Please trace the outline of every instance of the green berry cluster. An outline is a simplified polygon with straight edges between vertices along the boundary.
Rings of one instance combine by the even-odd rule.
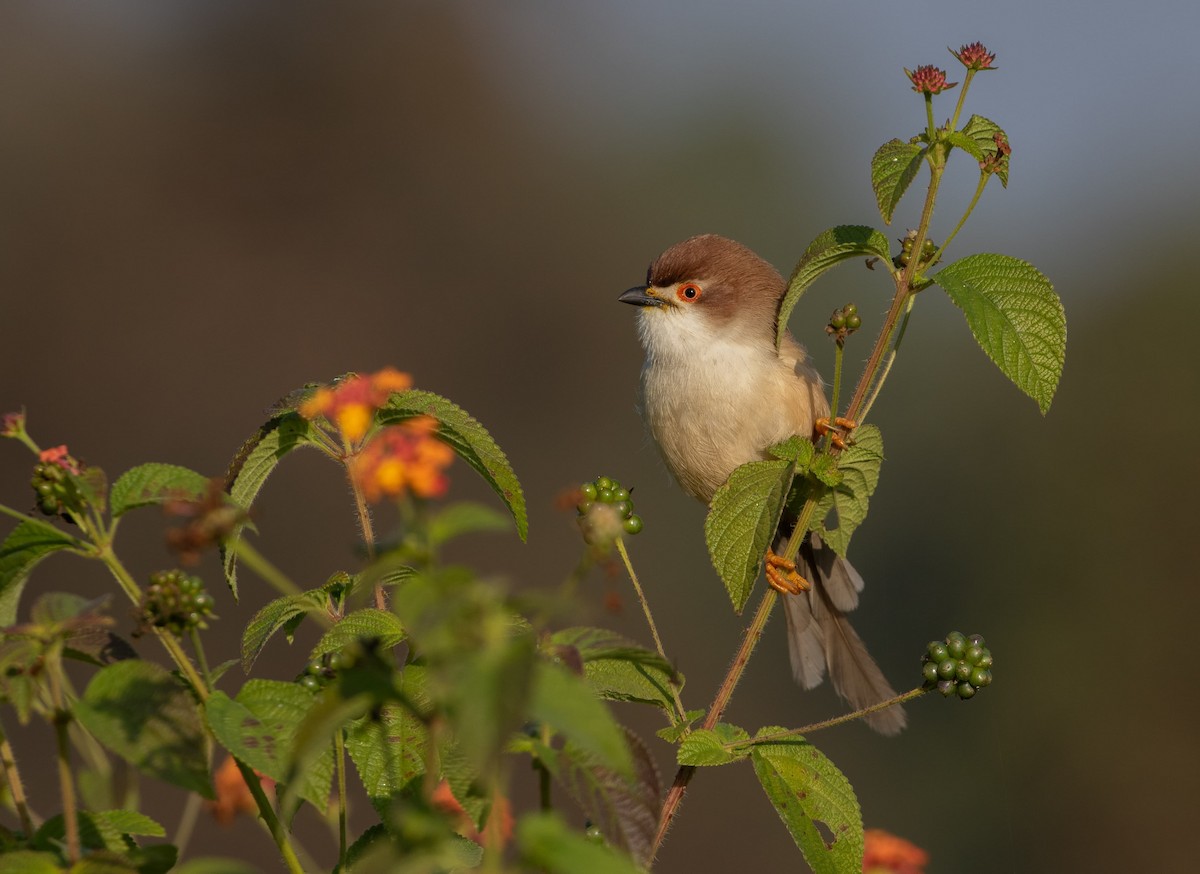
[[[863,324],[856,305],[851,302],[833,312],[825,329],[827,334],[835,339],[839,347],[845,342],[846,337],[859,329]]]
[[[31,484],[35,492],[39,511],[48,516],[63,515],[67,507],[77,504],[78,496],[66,470],[54,463],[40,463],[35,466]]]
[[[982,636],[977,634],[968,637],[959,632],[955,631],[947,635],[944,641],[931,641],[922,660],[925,689],[937,688],[946,698],[956,694],[961,699],[968,699],[974,696],[979,689],[992,683],[991,669],[993,662],[993,657]]]
[[[580,517],[585,516],[597,504],[611,505],[619,515],[624,533],[635,536],[643,530],[643,521],[640,516],[633,513],[633,503],[630,496],[630,491],[622,487],[617,481],[605,476],[600,476],[596,480],[582,484],[580,490],[582,498],[577,507]]]
[[[152,626],[166,629],[179,637],[191,629],[204,629],[208,627],[206,619],[213,616],[213,598],[204,591],[202,581],[179,570],[172,570],[152,574],[139,611],[142,627]]]
[[[354,660],[353,655],[345,651],[337,651],[327,653],[311,661],[297,681],[305,688],[314,692],[319,691],[336,678],[339,671],[353,666]]]
[[[916,235],[916,231],[910,230],[901,241],[901,251],[896,257],[894,262],[897,267],[903,267],[907,266],[912,257]],[[929,266],[933,263],[931,259],[937,251],[938,247],[934,241],[927,239],[922,243],[921,256],[921,266]]]

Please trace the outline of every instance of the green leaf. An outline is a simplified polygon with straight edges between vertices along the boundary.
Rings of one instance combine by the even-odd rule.
[[[743,728],[727,723],[718,723],[714,729],[696,729],[683,739],[677,752],[677,764],[689,766],[711,766],[722,765],[746,758],[749,753],[748,749],[731,748],[736,744],[748,741],[750,736]]]
[[[234,700],[218,690],[206,701],[206,715],[214,736],[230,752],[246,764],[278,782],[284,782],[289,776],[294,738],[298,728],[314,705],[314,695],[296,683],[256,679],[248,681]],[[315,760],[295,789],[297,794],[323,813],[328,803],[333,771],[333,757],[331,747]]]
[[[607,768],[628,779],[633,775],[633,761],[622,730],[606,707],[580,678],[560,666],[540,660],[536,665],[530,704],[530,717],[547,725],[573,743],[582,751],[594,757],[597,765]]]
[[[538,813],[522,817],[517,826],[517,839],[521,856],[528,865],[551,874],[578,874],[583,871],[592,874],[642,874],[642,870],[629,858],[605,846],[591,842],[580,830],[568,828],[554,813]]]
[[[377,639],[382,649],[390,649],[405,639],[405,632],[398,617],[393,612],[372,608],[365,608],[350,613],[344,617],[323,635],[310,654],[310,660],[318,658],[326,653],[339,652],[360,639]]]
[[[694,722],[707,712],[703,709],[686,710],[685,718],[671,726],[656,731],[657,736],[670,743],[677,744],[685,735],[689,733]]]
[[[345,744],[373,807],[380,816],[385,816],[393,799],[412,780],[425,772],[423,759],[428,734],[422,723],[404,708],[394,704],[385,704],[381,709],[378,718],[364,717],[353,725],[347,733]]]
[[[526,506],[522,488],[505,454],[483,426],[465,411],[444,397],[426,391],[412,390],[392,394],[385,407],[376,414],[376,421],[382,427],[419,416],[432,416],[440,424],[434,435],[449,446],[481,475],[506,504],[515,522],[519,535],[523,541],[527,539],[528,523]]]
[[[661,780],[651,755],[643,742],[632,732],[625,728],[624,734],[635,763],[635,777],[630,780],[597,763],[593,757],[572,743],[565,744],[559,753],[541,746],[538,755],[550,770],[554,778],[579,806],[590,821],[598,826],[608,843],[625,851],[641,864],[648,864],[662,801]]]
[[[775,534],[795,467],[793,462],[782,460],[749,462],[736,469],[714,495],[705,524],[706,542],[712,563],[725,585],[737,614],[741,613],[756,581],[766,552]]]
[[[199,793],[208,798],[214,798],[205,751],[205,735],[200,715],[192,696],[177,679],[158,665],[140,660],[130,659],[112,664],[97,672],[73,710],[81,724],[104,745],[148,775]]]
[[[794,436],[781,443],[767,448],[767,452],[776,458],[796,462],[797,472],[810,476],[825,486],[834,486],[840,483],[842,476],[838,469],[837,461],[831,454],[818,450],[809,438]]]
[[[808,247],[800,259],[790,278],[778,315],[776,345],[781,346],[788,329],[788,322],[792,311],[808,287],[827,271],[843,261],[861,257],[881,259],[890,264],[890,248],[887,239],[881,232],[867,226],[838,226],[822,232]]]
[[[824,493],[813,514],[814,528],[839,556],[846,557],[851,536],[867,515],[869,500],[877,485],[883,458],[883,446],[881,433],[875,425],[864,425],[853,431],[854,443],[841,454],[838,460],[841,482]],[[831,510],[836,514],[837,527],[829,527]]]
[[[61,874],[62,870],[58,863],[58,858],[56,854],[29,851],[25,850],[13,850],[0,854],[0,874]]]
[[[296,595],[288,595],[273,600],[262,607],[248,623],[242,638],[241,651],[243,670],[248,674],[267,642],[280,628],[313,612],[324,611],[328,598],[323,588]]]
[[[886,224],[890,224],[897,205],[919,170],[926,151],[924,146],[894,138],[883,144],[871,158],[871,181],[881,215]]]
[[[262,426],[255,436],[245,443],[231,464],[226,476],[225,488],[237,506],[249,510],[262,487],[281,459],[295,449],[306,446],[318,447],[311,424],[296,412],[289,412],[271,419]],[[221,549],[227,583],[235,598],[238,594],[236,569],[237,557],[234,546],[243,535],[248,522],[244,521],[236,524]]]
[[[177,499],[196,501],[203,497],[208,489],[210,480],[202,475],[185,467],[161,463],[147,463],[134,468],[121,475],[113,485],[110,494],[111,514],[114,519],[135,508]]]
[[[136,835],[156,837],[164,837],[166,833],[163,826],[139,812],[121,809],[102,811],[77,811],[80,843],[84,848],[106,850],[123,854],[136,847],[129,836]],[[61,813],[48,820],[38,829],[31,842],[32,846],[39,849],[53,849],[65,840],[65,823]]]
[[[995,123],[984,117],[977,115],[972,115],[962,129],[961,134],[973,140],[978,151],[962,146],[980,161],[986,160],[994,156],[998,150],[996,139],[997,133],[1007,141],[1006,133]],[[1000,181],[1003,187],[1007,188],[1008,174],[1010,159],[1008,155],[1001,159],[1000,167],[995,174]],[[955,145],[960,145],[957,139],[953,141]]]
[[[15,624],[20,597],[29,574],[35,565],[48,555],[56,551],[73,548],[78,545],[76,540],[52,526],[36,520],[26,520],[19,523],[0,544],[0,628]]]
[[[243,861],[225,857],[202,857],[191,859],[173,870],[172,874],[260,874],[259,869]]]
[[[825,755],[803,739],[796,739],[756,745],[752,748],[751,759],[756,775],[814,874],[861,874],[864,851],[863,825],[858,801],[848,780]],[[770,734],[784,729],[764,728],[759,734]]]
[[[964,313],[968,324],[979,345],[1008,378],[1035,401],[1044,415],[1048,410],[1058,385],[1065,360],[1066,320],[1062,305],[1049,280],[1030,264],[1012,257],[998,254],[975,254],[950,264],[932,277]]]
[[[486,531],[510,531],[511,522],[509,518],[487,506],[473,502],[464,501],[452,504],[431,517],[428,522],[427,535],[431,547],[436,548],[453,539],[465,534]]]
[[[576,667],[576,656],[586,679],[595,693],[609,700],[654,704],[669,712],[674,710],[674,697],[671,690],[672,682],[682,689],[683,677],[657,653],[636,645],[617,634],[604,629],[579,627],[564,629],[551,636],[552,649],[566,663]]]

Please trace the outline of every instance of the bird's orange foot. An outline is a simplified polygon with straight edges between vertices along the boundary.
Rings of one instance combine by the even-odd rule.
[[[784,558],[776,554],[772,550],[768,550],[766,556],[765,573],[768,584],[782,594],[787,595],[798,595],[810,589],[810,584],[797,572],[795,562]]]
[[[831,422],[830,417],[821,417],[814,422],[814,430],[819,437],[830,435],[832,445],[840,450],[846,449],[848,444],[852,442],[849,435],[852,430],[857,427],[857,423],[852,420],[842,417],[834,417]]]

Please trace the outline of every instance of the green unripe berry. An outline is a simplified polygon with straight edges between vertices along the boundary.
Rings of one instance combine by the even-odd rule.
[[[598,826],[589,823],[586,828],[585,833],[585,839],[592,843],[603,845],[605,841],[603,834]]]
[[[615,486],[613,491],[614,497],[614,501],[618,503],[629,499],[629,491],[623,487]]]
[[[958,663],[955,659],[948,659],[940,662],[937,669],[939,677],[943,680],[949,680],[955,677],[957,673]]]
[[[932,685],[939,679],[938,668],[938,664],[933,662],[926,662],[923,666],[922,673],[926,683]]]
[[[843,311],[847,317],[857,314],[858,310],[856,305],[852,303],[848,303],[843,307]]]
[[[626,500],[622,500],[615,504],[615,508],[622,517],[627,519],[632,513],[632,502]]]
[[[315,659],[308,664],[306,668],[306,673],[311,676],[318,676],[322,673],[324,666],[320,659]]]
[[[980,667],[976,667],[971,673],[969,681],[974,687],[981,688],[991,684],[992,676],[990,671]]]
[[[580,490],[584,497],[589,500],[596,500],[598,489],[594,482],[588,482],[581,486]]]
[[[852,315],[847,317],[846,324],[847,329],[853,331],[858,329],[861,327],[862,323],[861,317],[857,315]]]
[[[978,665],[979,661],[982,657],[985,650],[976,644],[969,645],[964,654],[964,659],[972,665]]]
[[[641,532],[643,528],[643,521],[640,516],[632,515],[622,521],[623,528],[628,535],[635,535]]]
[[[345,660],[341,652],[334,652],[328,654],[326,658],[326,663],[328,668],[333,671],[337,671],[341,669],[345,666]]]
[[[967,644],[965,636],[958,632],[953,632],[947,636],[946,641],[947,646],[952,657],[957,659],[962,658],[967,648]]]
[[[950,657],[949,651],[944,642],[938,641],[934,641],[929,644],[927,651],[929,659],[934,662],[940,663]]]
[[[603,487],[598,490],[597,500],[603,503],[612,503],[614,499],[614,492],[612,488],[608,487]]]
[[[965,682],[960,682],[957,686],[957,694],[960,699],[966,700],[972,697],[976,694],[976,688],[969,683]]]
[[[969,662],[963,661],[958,661],[955,677],[961,681],[966,681],[970,678],[973,668],[973,667]]]
[[[989,650],[985,648],[977,663],[976,663],[978,667],[989,668],[993,665],[993,657]]]
[[[609,478],[605,476],[600,476],[595,481],[595,485],[598,490],[611,489],[613,488],[613,481]]]
[[[949,697],[955,693],[957,685],[954,680],[940,680],[937,685],[938,691],[945,697]]]
[[[305,675],[299,681],[301,686],[310,691],[315,692],[319,691],[321,689],[321,685],[317,678],[309,675]]]
[[[577,510],[580,515],[585,515],[592,506],[593,506],[594,502],[593,500],[582,500],[577,506]]]
[[[837,329],[843,329],[846,325],[846,317],[842,311],[836,311],[830,319],[829,323],[832,328]]]
[[[979,634],[971,634],[968,639],[969,643],[975,645],[986,648],[986,644],[983,636]]]

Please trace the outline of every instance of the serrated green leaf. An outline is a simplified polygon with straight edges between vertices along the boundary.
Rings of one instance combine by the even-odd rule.
[[[596,694],[609,700],[654,704],[669,712],[674,710],[674,697],[671,690],[672,682],[682,689],[683,677],[657,653],[638,646],[609,630],[593,628],[567,628],[552,635],[551,643],[567,663],[573,662],[561,648],[576,652],[588,683]]]
[[[457,537],[470,533],[490,531],[511,531],[510,518],[485,505],[465,501],[452,504],[431,517],[428,522],[427,535],[431,547],[436,548]]]
[[[1007,137],[1004,131],[995,123],[984,117],[977,115],[972,115],[962,129],[961,133],[976,143],[977,150],[966,149],[978,160],[982,161],[987,160],[995,156],[998,150],[995,135],[999,134],[1007,142]],[[995,174],[1000,181],[1003,187],[1007,186],[1010,157],[1006,155],[1001,160],[1000,165]]]
[[[118,809],[102,811],[77,811],[80,844],[83,848],[106,850],[116,853],[125,853],[137,846],[128,837],[133,835],[157,837],[165,837],[165,829],[149,817],[135,811]],[[38,849],[51,849],[65,841],[65,823],[61,813],[44,822],[31,839],[31,845]]]
[[[736,469],[714,495],[705,524],[705,537],[711,561],[731,597],[735,611],[740,615],[758,577],[766,551],[775,534],[795,467],[793,462],[782,460],[751,462]]]
[[[547,725],[595,759],[596,764],[609,769],[627,779],[631,779],[633,774],[633,761],[622,730],[606,707],[580,678],[560,666],[539,660],[534,671],[534,678],[529,707],[532,718]]]
[[[131,659],[112,664],[96,673],[74,709],[75,717],[97,740],[148,775],[199,793],[208,798],[214,797],[205,754],[205,735],[200,714],[192,696],[176,678],[154,663]]]
[[[776,345],[781,346],[788,329],[788,322],[793,309],[809,286],[828,270],[846,260],[863,257],[881,259],[890,264],[890,248],[887,238],[880,232],[867,226],[838,226],[822,232],[808,247],[800,259],[790,278],[778,315]]]
[[[431,392],[415,390],[391,394],[385,408],[376,413],[376,421],[381,427],[419,416],[432,416],[440,424],[434,435],[449,446],[481,475],[506,504],[515,522],[520,538],[526,541],[528,530],[527,510],[522,488],[505,454],[484,427],[464,410],[449,400]]]
[[[248,623],[244,632],[241,645],[242,667],[248,673],[267,642],[277,631],[295,620],[299,620],[310,613],[324,610],[329,599],[323,589],[316,589],[297,595],[288,595],[273,600],[262,607]]]
[[[327,653],[339,652],[349,645],[361,639],[377,639],[382,649],[390,649],[405,639],[405,631],[399,619],[394,613],[374,608],[365,608],[347,614],[323,635],[310,654],[310,659],[315,659]]]
[[[1035,401],[1043,414],[1047,413],[1057,388],[1065,361],[1066,321],[1062,304],[1048,279],[1029,263],[1000,254],[975,254],[950,264],[932,277],[964,313],[967,323],[981,348],[1012,382]]]
[[[295,733],[316,701],[314,695],[296,683],[256,679],[248,681],[234,700],[218,690],[205,702],[206,717],[215,738],[230,752],[246,764],[278,782],[284,782],[289,775]],[[328,749],[307,768],[304,777],[295,788],[297,794],[323,812],[328,802],[333,772],[333,749]]]
[[[525,815],[517,824],[517,841],[520,854],[525,863],[549,874],[578,874],[583,871],[589,874],[642,874],[641,869],[628,857],[608,847],[588,841],[581,829],[568,828],[557,815],[550,813]]]
[[[922,145],[897,139],[893,139],[883,144],[871,158],[871,181],[881,215],[885,223],[890,224],[896,207],[919,170],[927,148]]]
[[[203,497],[208,489],[210,480],[202,475],[185,467],[161,463],[147,463],[134,468],[121,475],[113,485],[110,494],[111,514],[114,519],[134,508],[155,504],[177,499],[196,501]]]
[[[838,468],[841,478],[838,484],[824,493],[813,514],[813,529],[818,530],[825,541],[840,556],[845,557],[852,534],[866,517],[870,498],[876,488],[883,459],[883,446],[881,433],[877,427],[869,424],[854,430],[854,442],[838,457]],[[829,527],[831,510],[835,515],[837,522],[836,527]]]
[[[767,451],[771,456],[777,459],[795,462],[798,470],[803,470],[811,463],[816,454],[816,449],[811,439],[799,436],[793,436],[787,440],[769,447]]]
[[[385,816],[393,799],[413,779],[424,773],[424,753],[428,738],[428,732],[420,721],[405,709],[395,704],[386,704],[381,709],[378,718],[364,717],[354,724],[347,733],[345,745],[373,807],[380,816]]]
[[[692,730],[691,726],[707,712],[703,709],[686,710],[685,718],[671,726],[659,730],[655,733],[662,739],[673,744],[677,743],[688,733]]]
[[[249,510],[261,489],[282,458],[295,449],[307,446],[317,447],[311,424],[296,412],[290,412],[273,418],[266,422],[252,438],[245,443],[231,464],[226,476],[225,488],[237,505]],[[243,521],[236,525],[220,549],[227,583],[234,597],[238,597],[236,543],[243,535],[248,522]]]
[[[815,874],[861,874],[864,851],[863,825],[858,801],[848,780],[825,755],[801,738],[756,745],[752,748],[751,758],[755,773],[769,798]],[[762,729],[761,734],[769,734],[783,729]]]
[[[677,752],[678,764],[686,766],[714,766],[727,764],[747,757],[749,750],[744,748],[733,748],[733,744],[738,744],[749,740],[749,735],[743,728],[727,723],[719,723],[712,729],[695,729],[683,739]]]
[[[24,520],[15,527],[0,545],[0,628],[15,624],[20,597],[29,574],[37,563],[51,553],[77,546],[76,540],[52,526],[36,520]]]
[[[660,778],[652,757],[642,740],[626,728],[624,734],[635,763],[635,778],[630,780],[597,763],[591,755],[569,742],[559,751],[538,745],[538,756],[548,768],[555,780],[579,806],[590,821],[598,827],[608,843],[628,853],[640,864],[647,864],[656,832],[658,815],[662,803]]]

